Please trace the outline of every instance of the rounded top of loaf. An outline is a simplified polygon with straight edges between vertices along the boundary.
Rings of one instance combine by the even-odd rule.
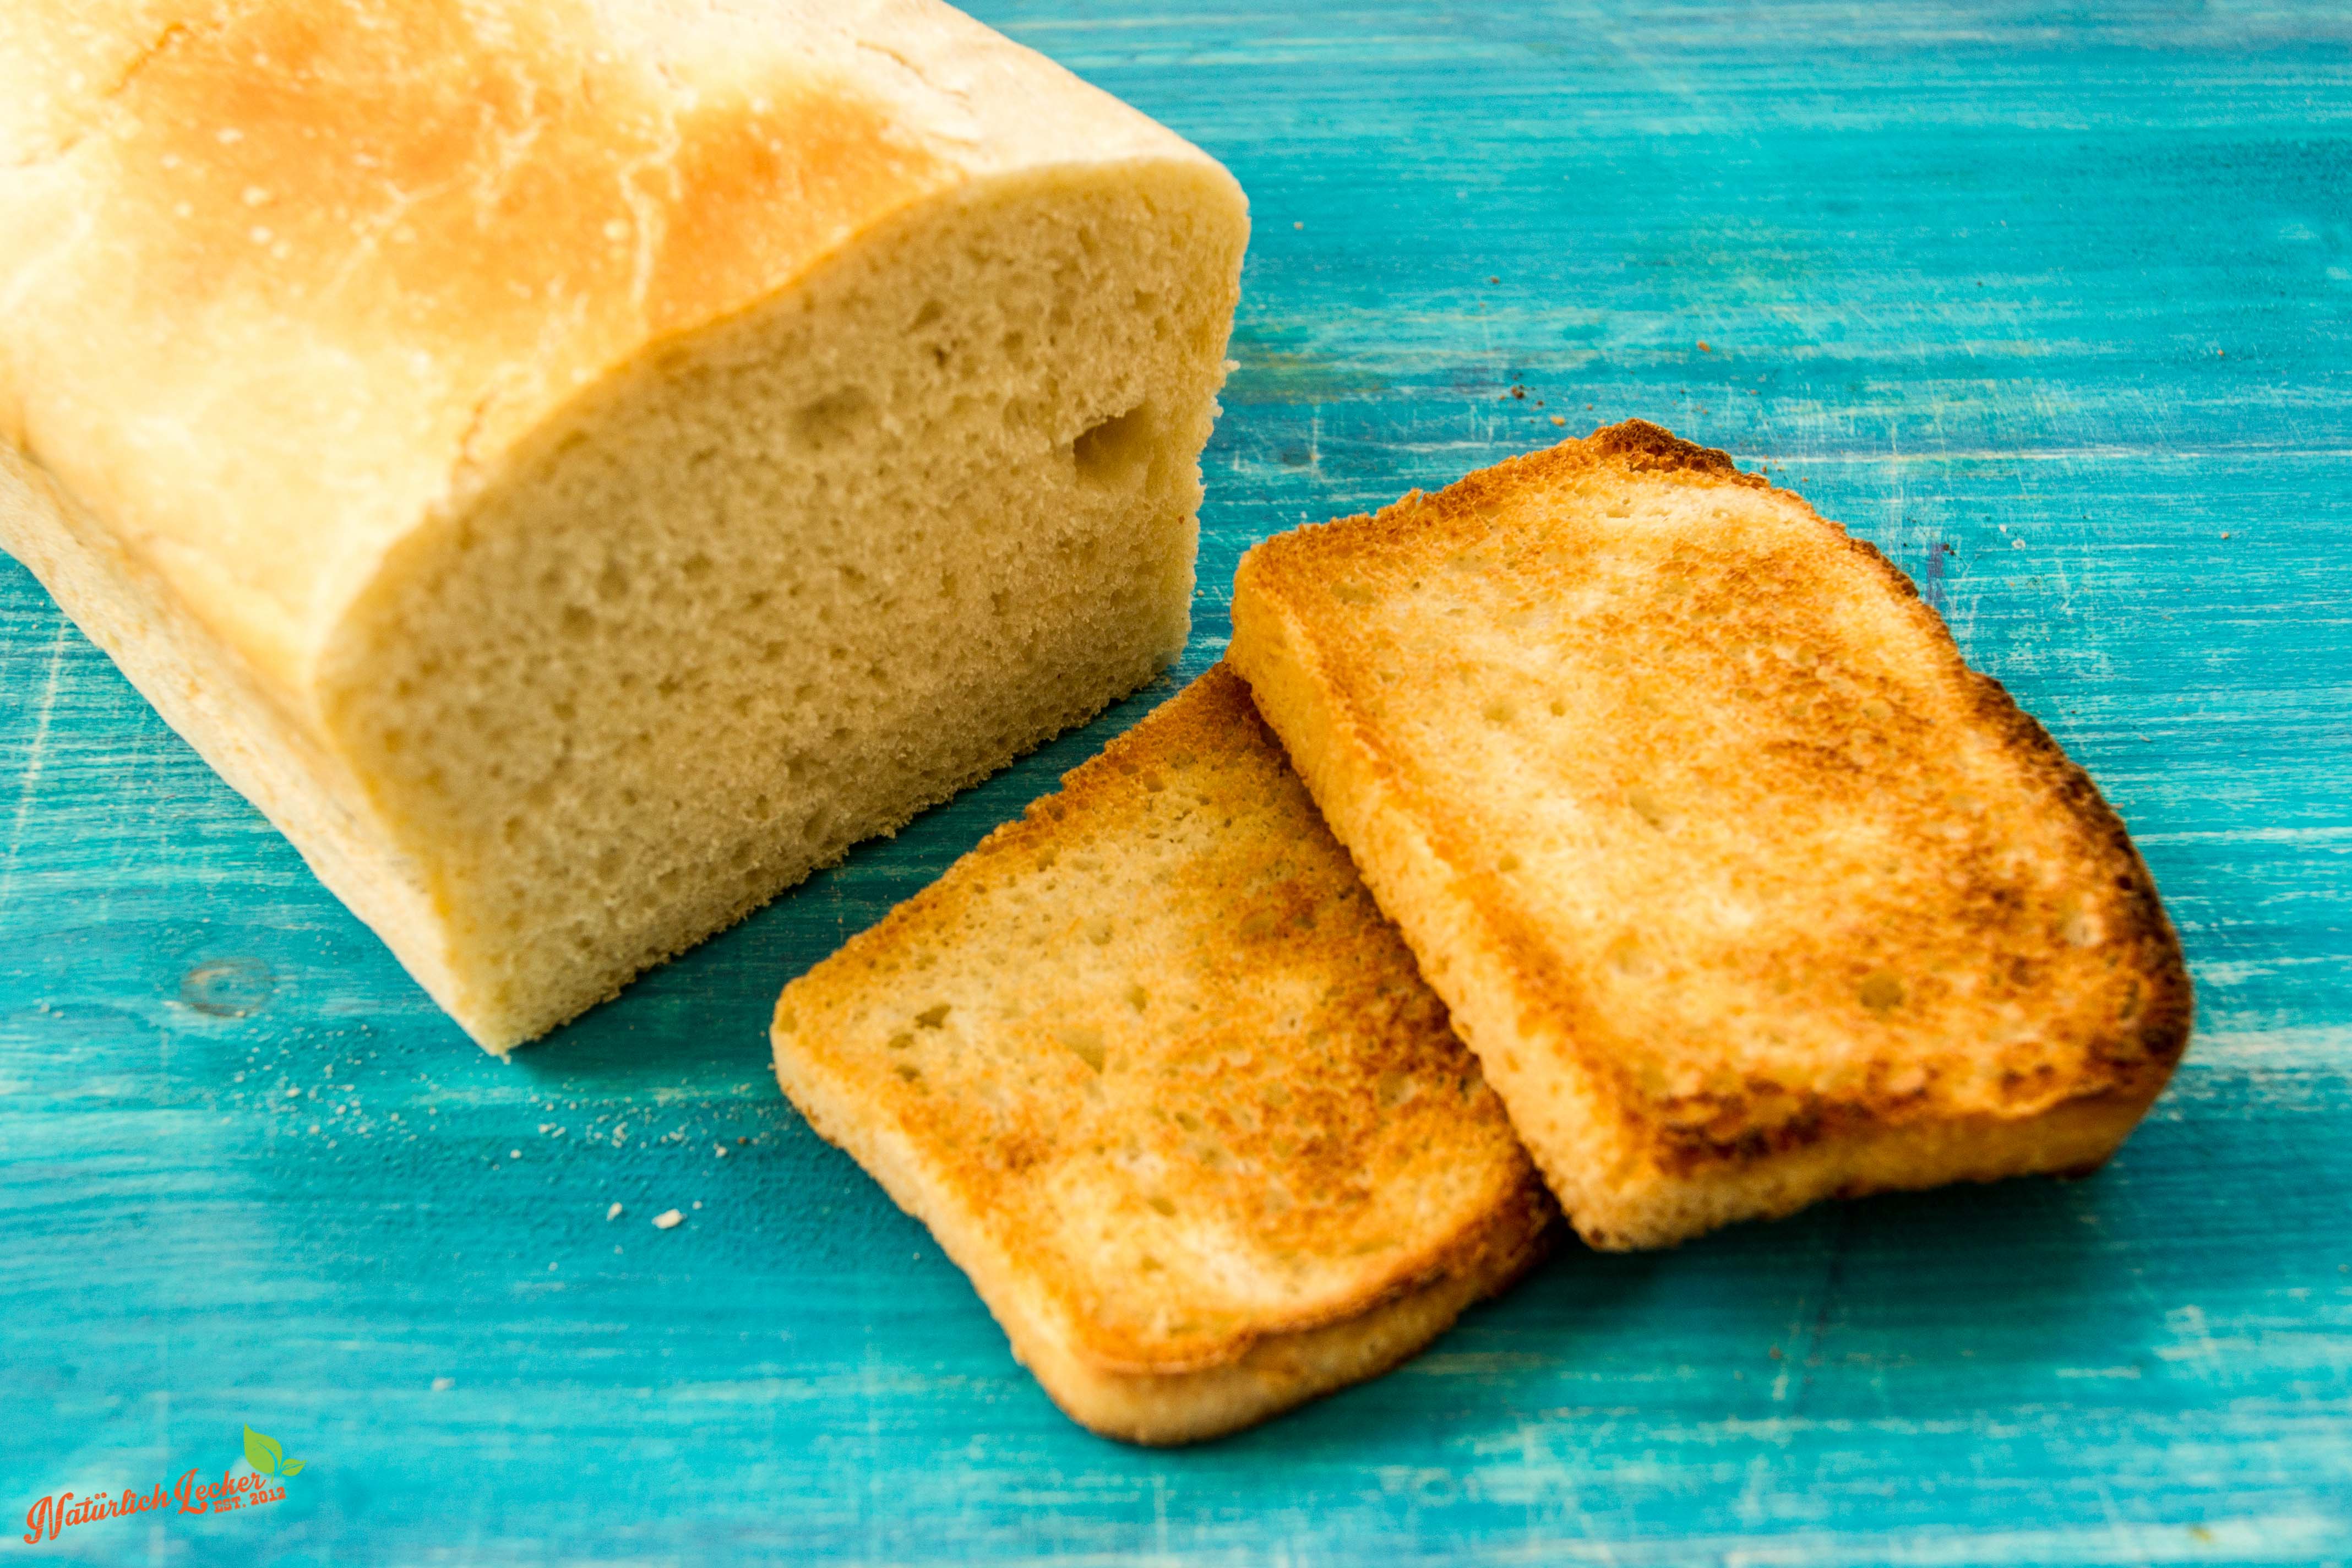
[[[923,203],[998,177],[1055,179],[1138,162],[1187,165],[1238,213],[1240,193],[1205,153],[1055,65],[933,0],[31,0],[0,16],[0,432],[58,479],[96,524],[158,571],[203,620],[299,707],[315,654],[389,548],[425,520],[452,513],[554,414],[669,340],[745,310]]]

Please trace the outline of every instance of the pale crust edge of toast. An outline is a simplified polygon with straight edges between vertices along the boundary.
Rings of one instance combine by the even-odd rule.
[[[2085,1174],[2109,1158],[2164,1088],[2189,1032],[2189,987],[2176,933],[2152,890],[2145,901],[2169,961],[2150,975],[2151,1009],[2178,1020],[2173,1047],[2106,1091],[2067,1098],[2031,1116],[1947,1115],[1842,1127],[1795,1147],[1670,1173],[1604,1076],[1540,1033],[1544,1008],[1521,994],[1505,940],[1433,847],[1332,691],[1287,600],[1262,579],[1272,574],[1263,543],[1246,553],[1236,573],[1228,659],[1249,681],[1255,700],[1381,906],[1403,933],[1433,990],[1438,992],[1580,1236],[1593,1247],[1616,1251],[1672,1245],[1737,1219],[1781,1217],[1822,1198],[2039,1173]],[[2073,785],[2070,805],[2092,817],[2148,889],[2154,884],[2121,823],[2086,773],[1990,679],[1969,670],[2013,742]],[[1643,421],[1629,421],[1585,438],[1603,459],[1639,454],[1703,481],[1770,489],[1716,450],[1697,447]],[[1889,580],[1889,589],[1916,601],[1916,588],[1875,549],[1820,521]]]
[[[1556,1231],[1552,1201],[1533,1178],[1481,1227],[1458,1237],[1440,1264],[1353,1315],[1307,1329],[1236,1336],[1228,1363],[1181,1371],[1135,1371],[1100,1365],[1072,1346],[1051,1306],[998,1246],[926,1179],[920,1153],[898,1129],[859,1112],[830,1079],[807,1068],[777,1031],[773,1037],[779,1083],[815,1131],[850,1154],[907,1213],[923,1222],[950,1258],[965,1273],[1011,1342],[1013,1353],[1066,1415],[1101,1436],[1146,1446],[1179,1445],[1227,1435],[1324,1394],[1377,1376],[1407,1360],[1450,1327],[1466,1307],[1507,1288],[1545,1256]]]
[[[1539,1085],[1528,1067],[1539,1052],[1511,1047],[1520,1041],[1515,979],[1496,947],[1470,925],[1470,905],[1444,896],[1453,876],[1430,846],[1413,816],[1400,807],[1376,768],[1342,769],[1339,761],[1349,719],[1317,696],[1313,657],[1278,599],[1245,592],[1237,575],[1228,659],[1249,679],[1255,700],[1383,911],[1394,921],[1414,954],[1424,980],[1447,1005],[1454,1031],[1470,1047],[1572,1225],[1591,1243],[1588,1223],[1600,1194],[1581,1172],[1551,1156],[1559,1149],[1606,1150],[1601,1164],[1622,1164],[1627,1152],[1621,1127],[1591,1084],[1570,1080],[1555,1086]]]

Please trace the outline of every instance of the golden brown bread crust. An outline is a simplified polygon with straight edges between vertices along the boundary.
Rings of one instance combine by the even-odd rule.
[[[1994,681],[1966,668],[1937,616],[1884,556],[1716,453],[1634,421],[1474,475],[1442,493],[1260,544],[1237,574],[1232,659],[1487,1069],[1580,1230],[1598,1245],[1654,1245],[1745,1215],[1783,1213],[1822,1194],[2096,1163],[2163,1085],[2188,1037],[2190,994],[2177,940],[2123,826],[2087,778]],[[2013,1131],[2068,1107],[2060,1127]]]
[[[0,20],[0,432],[174,585],[208,627],[276,685],[301,720],[310,664],[386,548],[466,501],[513,449],[581,394],[672,338],[742,312],[912,205],[1003,174],[1135,160],[1210,164],[1171,133],[959,13],[928,1],[850,6],[775,0],[743,7],[574,0],[162,0],[131,8],[33,0]]]
[[[1055,1398],[1088,1426],[1141,1441],[1177,1441],[1227,1429],[1390,1366],[1532,1261],[1552,1210],[1504,1114],[1265,731],[1238,679],[1219,666],[884,921],[783,991],[774,1037],[780,1081],[820,1132],[846,1148],[941,1239]]]

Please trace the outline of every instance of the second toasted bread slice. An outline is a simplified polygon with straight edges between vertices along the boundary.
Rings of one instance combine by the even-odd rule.
[[[1231,1430],[1394,1365],[1535,1260],[1556,1212],[1494,1096],[1255,713],[1242,682],[1221,666],[1195,682],[876,927],[784,989],[772,1032],[780,1081],[816,1130],[856,1157],[968,1273],[1024,1363],[1067,1413],[1098,1432],[1148,1444],[1187,1441]]]
[[[1968,669],[1938,617],[1880,553],[1715,452],[1635,421],[1473,475],[1444,491],[1263,542],[1236,575],[1231,659],[1482,1064],[1580,1233],[1607,1248],[1664,1245],[1736,1218],[1784,1214],[1824,1195],[2093,1167],[2112,1153],[2163,1085],[2189,1035],[2191,998],[2179,945],[2145,866],[2094,784],[1995,682]]]

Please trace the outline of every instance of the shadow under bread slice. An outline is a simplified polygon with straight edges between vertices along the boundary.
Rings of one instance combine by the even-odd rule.
[[[1132,1441],[1171,1444],[1219,1435],[1396,1365],[1537,1259],[1557,1213],[1492,1093],[1232,673],[1220,665],[1157,710],[907,903],[783,991],[772,1031],[779,1080],[815,1130],[854,1155],[969,1275],[1026,1365],[1069,1415],[1097,1431]]]
[[[1821,1197],[2027,1173],[2082,1173],[2108,1158],[2164,1085],[2188,1038],[2192,1001],[2179,944],[2145,865],[2093,783],[1995,681],[1968,669],[1941,620],[1882,554],[1727,459],[1636,420],[1475,474],[1441,492],[1264,542],[1237,571],[1230,659],[1481,1062],[1579,1232],[1605,1248],[1666,1245],[1736,1218],[1783,1215]]]

